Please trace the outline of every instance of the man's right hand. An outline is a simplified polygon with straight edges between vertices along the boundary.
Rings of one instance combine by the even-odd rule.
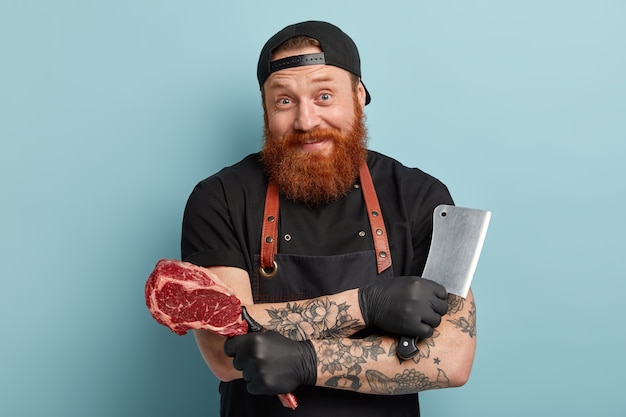
[[[385,331],[399,335],[415,337],[420,339],[430,337],[441,321],[441,317],[448,311],[447,292],[443,286],[430,280],[415,276],[404,276],[387,279],[382,279],[359,290],[359,301],[362,314],[367,326],[373,326]]]

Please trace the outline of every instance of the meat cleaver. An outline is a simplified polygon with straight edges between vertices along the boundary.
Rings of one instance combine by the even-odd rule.
[[[470,286],[481,252],[492,212],[482,210],[448,205],[438,205],[433,212],[433,229],[431,245],[423,272],[422,277],[436,282],[444,286],[447,292],[465,298],[469,292]],[[418,352],[415,339],[410,337],[401,337],[397,350],[397,354],[400,359],[406,360],[415,356]]]

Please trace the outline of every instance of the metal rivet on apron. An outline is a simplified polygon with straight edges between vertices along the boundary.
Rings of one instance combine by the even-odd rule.
[[[360,184],[354,184],[354,188],[357,189],[361,188],[360,187]]]
[[[383,231],[380,229],[376,229],[376,233],[379,237],[380,236],[383,234]]]
[[[284,240],[286,241],[290,241],[292,238],[290,234],[285,234],[284,236]]]
[[[261,276],[268,279],[273,277],[277,272],[278,268],[278,264],[274,260],[273,262],[273,266],[269,269],[265,269],[261,265],[259,269]]]
[[[267,236],[269,237],[266,237],[265,241],[267,242],[265,243],[271,243],[273,242],[273,238],[271,236]]]
[[[366,232],[364,231],[359,231],[358,235],[361,237],[364,237],[366,234]]]
[[[384,252],[380,252],[379,255],[381,258],[385,258],[387,256],[386,252],[382,251]]]
[[[378,212],[374,210],[374,211],[371,212],[371,214],[373,217],[377,217],[379,214]]]
[[[273,216],[269,216],[267,219],[268,222],[273,222],[275,221],[275,217]]]

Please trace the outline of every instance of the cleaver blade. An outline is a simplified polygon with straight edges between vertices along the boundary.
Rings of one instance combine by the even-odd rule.
[[[433,212],[433,231],[430,249],[423,272],[422,277],[436,282],[444,286],[447,292],[465,298],[469,291],[486,235],[491,215],[491,212],[482,210],[448,205],[438,205]],[[406,360],[415,356],[418,351],[415,339],[410,337],[402,337],[398,345],[397,354],[400,359]]]

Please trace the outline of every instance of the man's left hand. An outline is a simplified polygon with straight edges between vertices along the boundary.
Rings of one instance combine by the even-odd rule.
[[[310,341],[293,341],[273,331],[268,331],[232,337],[225,342],[224,351],[227,356],[233,357],[233,366],[243,372],[243,377],[247,382],[247,389],[249,393],[257,395],[273,395],[291,392],[301,385],[315,385],[317,377],[317,360],[314,349]]]

